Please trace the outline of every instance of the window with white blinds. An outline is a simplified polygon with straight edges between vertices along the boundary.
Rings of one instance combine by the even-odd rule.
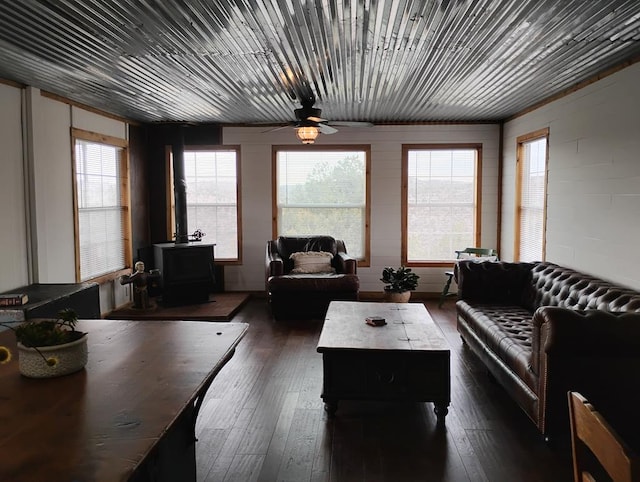
[[[238,202],[239,198],[239,148],[206,148],[198,149],[187,147],[184,153],[185,175],[187,186],[187,220],[189,232],[200,230],[207,235],[202,241],[215,244],[215,253],[216,261],[239,261],[239,250],[240,230]]]
[[[319,235],[328,235],[344,240],[349,253],[361,261],[361,265],[368,265],[368,221],[369,217],[368,194],[369,151],[368,147],[341,148],[336,150],[313,148],[299,150],[289,148],[276,149],[274,185],[276,220],[274,231],[278,235],[298,236]]]
[[[455,250],[478,246],[479,233],[477,216],[479,203],[479,177],[481,154],[481,145],[428,145],[408,146],[404,145],[403,150],[403,219],[405,227],[403,231],[403,263],[416,266],[451,263],[455,256]]]
[[[76,130],[74,159],[77,233],[76,241],[77,276],[80,282],[92,279],[126,268],[130,265],[129,254],[129,230],[128,185],[125,152],[122,140],[117,140],[119,145],[112,145],[102,142],[77,138],[79,134]],[[109,141],[103,135],[100,140]],[[94,134],[86,137],[99,137]]]
[[[544,247],[545,233],[547,150],[547,130],[518,138],[518,169],[517,208],[515,257],[516,261],[542,261],[545,257]]]

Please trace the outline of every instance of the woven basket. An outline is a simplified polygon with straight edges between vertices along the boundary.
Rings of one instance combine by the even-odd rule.
[[[19,369],[21,374],[27,377],[34,378],[51,378],[69,374],[81,370],[86,364],[88,359],[87,334],[85,333],[82,337],[76,340],[65,344],[50,346],[38,347],[39,353],[35,348],[27,347],[18,342],[19,358]],[[46,360],[50,360],[48,364]]]

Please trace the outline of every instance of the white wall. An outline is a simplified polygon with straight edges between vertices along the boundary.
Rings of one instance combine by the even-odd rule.
[[[126,123],[102,116],[41,95],[38,89],[28,87],[24,89],[0,84],[0,103],[3,107],[3,114],[0,118],[0,140],[3,146],[1,157],[3,174],[0,178],[0,218],[2,222],[0,258],[0,290],[8,291],[33,282],[48,283],[75,283],[74,226],[71,127],[126,139],[127,129]],[[128,301],[130,288],[108,282],[100,287],[101,311],[105,312]],[[29,242],[27,226],[30,226],[33,261],[30,275],[28,261]],[[25,189],[25,177],[29,179],[29,188]],[[25,165],[30,175],[25,175]]]
[[[505,125],[504,140],[503,216],[501,258],[513,260],[516,137],[549,126],[549,145],[546,256],[547,260],[626,285],[640,290],[639,254],[637,248],[640,238],[640,62],[523,116],[516,118]]]
[[[401,262],[401,144],[438,143],[483,143],[482,178],[482,245],[495,246],[497,241],[497,194],[499,129],[497,125],[476,124],[471,125],[428,125],[378,126],[371,128],[356,129],[341,128],[338,133],[328,136],[320,135],[315,145],[370,144],[371,151],[371,266],[358,268],[362,291],[381,292],[383,286],[379,279],[384,266],[399,266]],[[242,204],[243,236],[243,265],[225,267],[225,289],[230,290],[264,290],[265,242],[272,237],[272,188],[271,181],[272,145],[299,145],[292,128],[266,133],[267,128],[228,127],[223,129],[223,143],[230,145],[241,145]],[[444,268],[415,268],[421,277],[418,292],[440,292],[444,283]]]
[[[71,162],[70,121],[70,106],[41,96],[39,89],[27,88],[28,103],[27,118],[30,147],[33,153],[29,161],[32,167],[34,188],[31,194],[33,201],[33,210],[31,214],[35,221],[34,240],[36,244],[37,253],[34,265],[34,281],[42,283],[62,283],[75,281],[74,229]]]
[[[0,118],[0,165],[1,169],[0,184],[0,291],[5,291],[28,284],[27,237],[23,156],[22,127],[21,117],[23,102],[22,89],[8,85],[0,84],[0,104],[2,111]]]

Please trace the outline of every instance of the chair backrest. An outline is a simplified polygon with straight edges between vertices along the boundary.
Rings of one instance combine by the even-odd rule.
[[[286,275],[293,267],[293,262],[290,258],[290,255],[295,252],[320,251],[328,252],[335,256],[338,250],[339,241],[330,236],[322,235],[324,236],[304,236],[300,237],[288,236],[279,236],[275,241],[277,250],[284,262],[284,271]]]
[[[473,257],[495,257],[498,261],[498,253],[496,249],[490,248],[481,248],[471,247],[473,248],[468,247],[463,250],[455,250],[456,255],[456,259],[460,259],[463,255],[467,255]]]
[[[593,471],[593,467],[589,467],[589,461],[594,455],[601,466],[608,474],[614,482],[640,482],[640,460],[588,401],[580,393],[569,391],[568,396],[571,431],[574,478],[575,482],[594,481],[594,477],[589,470]]]

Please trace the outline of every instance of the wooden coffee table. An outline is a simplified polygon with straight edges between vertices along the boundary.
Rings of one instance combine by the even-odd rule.
[[[439,328],[422,303],[395,304],[391,303],[333,301],[329,306],[316,350],[322,354],[324,375],[322,398],[328,413],[332,415],[336,412],[339,400],[425,401],[432,402],[439,422],[443,422],[450,402],[450,349]],[[366,324],[364,319],[369,316],[380,316],[386,319],[386,325],[377,328]]]

